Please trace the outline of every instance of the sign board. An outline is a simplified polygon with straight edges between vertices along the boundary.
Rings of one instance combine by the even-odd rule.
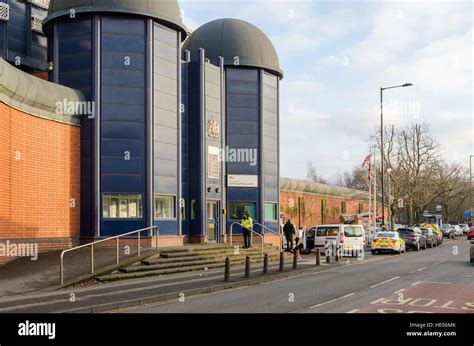
[[[228,187],[234,187],[257,188],[258,186],[258,175],[228,175]]]
[[[470,210],[466,210],[464,213],[464,217],[467,221],[467,219],[471,219],[471,212]]]
[[[441,205],[437,205],[436,207],[436,211],[440,212],[441,210],[442,212],[442,206]]]
[[[208,149],[208,178],[213,179],[219,179],[220,175],[220,173],[219,152],[220,152],[218,147],[209,146]]]

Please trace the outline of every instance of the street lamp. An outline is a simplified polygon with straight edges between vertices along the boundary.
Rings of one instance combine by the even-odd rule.
[[[472,215],[473,211],[472,204],[472,159],[474,156],[474,155],[470,155],[470,187],[469,196],[470,204],[469,202],[470,218],[470,222],[472,226]]]
[[[409,83],[404,83],[406,84],[396,86],[384,87],[380,88],[380,97],[381,113],[380,118],[381,116],[381,172],[382,176],[381,178],[382,182],[381,182],[382,204],[382,217],[381,221],[383,226],[385,223],[385,218],[384,220],[385,212],[385,208],[384,210],[385,205],[384,192],[384,136],[383,113],[383,91],[385,90],[397,88],[408,87],[413,86],[413,84]]]
[[[387,168],[388,178],[388,197],[389,215],[389,220],[390,229],[393,229],[392,225],[392,221],[391,204],[391,174],[392,170],[390,167],[388,170]]]

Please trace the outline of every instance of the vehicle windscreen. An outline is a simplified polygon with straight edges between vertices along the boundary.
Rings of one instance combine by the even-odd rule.
[[[415,231],[414,230],[404,229],[398,229],[397,231],[402,235],[415,234]]]
[[[430,234],[430,230],[426,229],[422,229],[422,234],[426,235]]]
[[[362,227],[346,226],[344,228],[344,236],[347,237],[361,237],[363,236]]]
[[[382,232],[377,234],[377,237],[382,237],[391,238],[395,237],[395,233],[391,232]]]

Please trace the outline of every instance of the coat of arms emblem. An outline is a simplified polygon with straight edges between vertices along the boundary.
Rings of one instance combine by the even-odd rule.
[[[219,138],[220,134],[220,127],[218,121],[212,116],[209,120],[207,125],[208,135],[209,137],[214,138]]]

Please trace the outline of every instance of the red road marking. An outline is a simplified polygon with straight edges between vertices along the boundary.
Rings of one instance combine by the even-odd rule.
[[[387,297],[382,297],[372,302],[369,306],[359,309],[356,313],[459,313],[474,313],[474,285],[460,285],[445,283],[436,283],[422,282],[414,286],[411,286],[402,291],[397,291],[398,293],[389,294]]]

